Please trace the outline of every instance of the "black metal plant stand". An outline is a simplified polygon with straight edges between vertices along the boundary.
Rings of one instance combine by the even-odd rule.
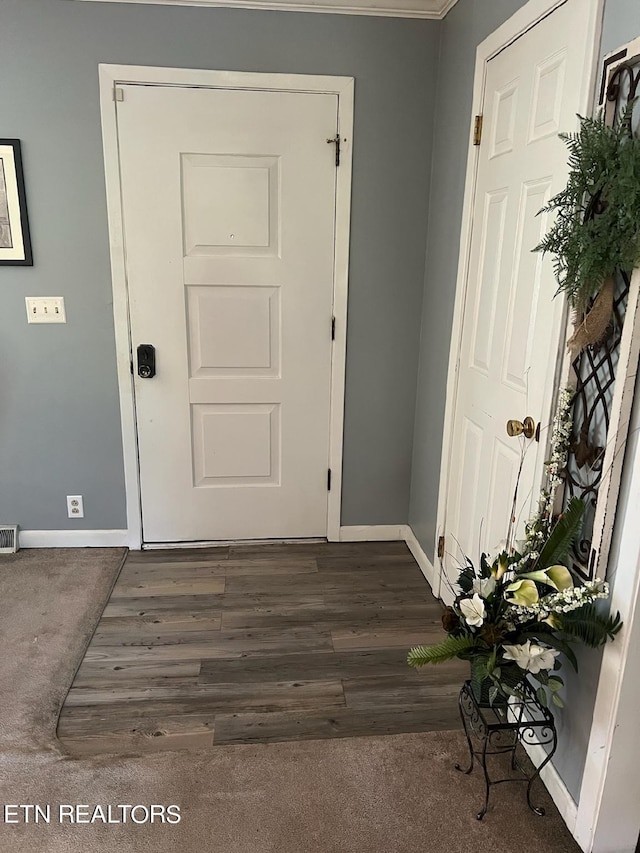
[[[470,775],[477,757],[483,770],[485,785],[484,805],[477,815],[477,820],[482,820],[488,809],[491,786],[506,782],[527,782],[526,797],[529,808],[538,815],[545,815],[544,808],[534,805],[531,800],[531,791],[533,783],[552,758],[557,747],[557,735],[553,716],[549,710],[540,704],[532,687],[526,681],[518,688],[522,693],[522,698],[512,697],[508,703],[489,705],[478,701],[473,692],[470,681],[465,681],[459,694],[459,709],[469,748],[470,766],[466,770],[457,764],[456,769]],[[519,743],[523,745],[537,745],[548,748],[544,759],[529,776],[517,759],[516,750]],[[488,756],[510,754],[511,771],[518,771],[521,775],[494,779],[490,776],[487,761]]]

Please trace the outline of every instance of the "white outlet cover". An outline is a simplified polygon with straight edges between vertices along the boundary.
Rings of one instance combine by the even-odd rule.
[[[83,499],[82,495],[72,495],[67,497],[67,502],[68,518],[84,518]]]
[[[28,324],[42,323],[66,323],[66,315],[64,301],[63,297],[25,297]]]

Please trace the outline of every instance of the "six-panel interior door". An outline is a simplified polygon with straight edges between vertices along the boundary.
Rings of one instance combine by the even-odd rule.
[[[117,110],[127,274],[128,281],[144,542],[326,536],[328,475],[335,196],[335,150],[325,141],[336,134],[337,95],[128,85]],[[134,358],[139,343],[155,346],[157,374],[152,378],[140,378]]]
[[[464,553],[476,560],[481,551],[492,551],[506,537],[520,464],[522,469],[515,517],[521,532],[538,493],[547,437],[563,310],[562,298],[554,298],[556,287],[550,260],[531,252],[549,226],[548,216],[537,214],[550,197],[561,190],[567,177],[567,150],[557,133],[575,128],[584,76],[591,60],[587,46],[587,17],[576,13],[575,0],[569,0],[488,62],[484,96],[484,117],[476,183],[466,301],[464,308],[446,509],[444,570],[449,579],[455,579]],[[527,415],[542,425],[540,442],[506,435],[508,419],[523,421]]]

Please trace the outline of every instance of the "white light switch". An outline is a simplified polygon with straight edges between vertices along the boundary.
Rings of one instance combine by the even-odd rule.
[[[66,317],[63,297],[26,297],[26,307],[28,319],[28,323],[66,323]]]

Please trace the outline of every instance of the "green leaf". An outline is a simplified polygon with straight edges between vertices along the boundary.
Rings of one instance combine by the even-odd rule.
[[[499,690],[497,686],[492,686],[489,691],[489,702],[491,706],[492,706],[498,696]]]
[[[561,619],[563,632],[570,637],[579,640],[589,647],[597,648],[605,644],[608,640],[612,640],[622,627],[622,621],[618,611],[615,616],[606,616],[599,614],[594,603],[589,603],[573,611],[562,614]]]
[[[630,132],[630,120],[633,108],[633,101],[612,128],[601,118],[581,118],[578,133],[560,134],[568,149],[569,172],[566,187],[549,201],[543,211],[554,213],[552,226],[535,250],[551,253],[559,291],[565,291],[572,307],[584,310],[606,280],[618,270],[630,270],[637,266],[640,259],[640,229],[636,226],[640,218],[640,144],[634,133]]]
[[[407,662],[410,666],[419,667],[429,664],[441,663],[452,659],[456,657],[460,654],[476,646],[477,642],[475,638],[470,636],[466,636],[456,637],[450,636],[438,644],[418,646],[411,649],[408,654]]]
[[[550,636],[544,639],[548,645],[562,653],[567,659],[576,673],[578,672],[578,661],[575,653],[569,643],[565,642],[560,638],[555,636]],[[561,667],[561,663],[557,660],[554,664],[554,669],[558,669]]]
[[[543,687],[539,687],[536,692],[536,695],[539,702],[544,708],[548,707],[548,703],[546,691]]]
[[[470,593],[473,587],[474,575],[475,573],[471,570],[465,569],[460,572],[458,578],[457,583],[461,591],[466,593]]]
[[[563,514],[557,521],[540,553],[536,565],[544,568],[555,565],[565,558],[579,531],[585,507],[584,502],[577,498],[572,498]]]
[[[564,683],[562,679],[556,676],[552,676],[548,678],[548,685],[549,689],[553,692],[560,690],[564,685]]]
[[[487,676],[486,666],[481,665],[479,661],[475,663],[477,664],[471,667],[471,677],[470,679],[473,693],[477,696],[480,696],[482,692],[482,682]]]
[[[560,708],[564,708],[565,706],[564,702],[558,694],[554,692],[551,697],[552,701],[556,706]]]
[[[487,672],[490,674],[494,673],[497,656],[497,647],[494,646],[489,656],[487,663]]]
[[[486,553],[482,553],[480,560],[481,574],[480,572],[482,578],[487,578],[491,576],[491,568],[489,563],[488,558]]]

